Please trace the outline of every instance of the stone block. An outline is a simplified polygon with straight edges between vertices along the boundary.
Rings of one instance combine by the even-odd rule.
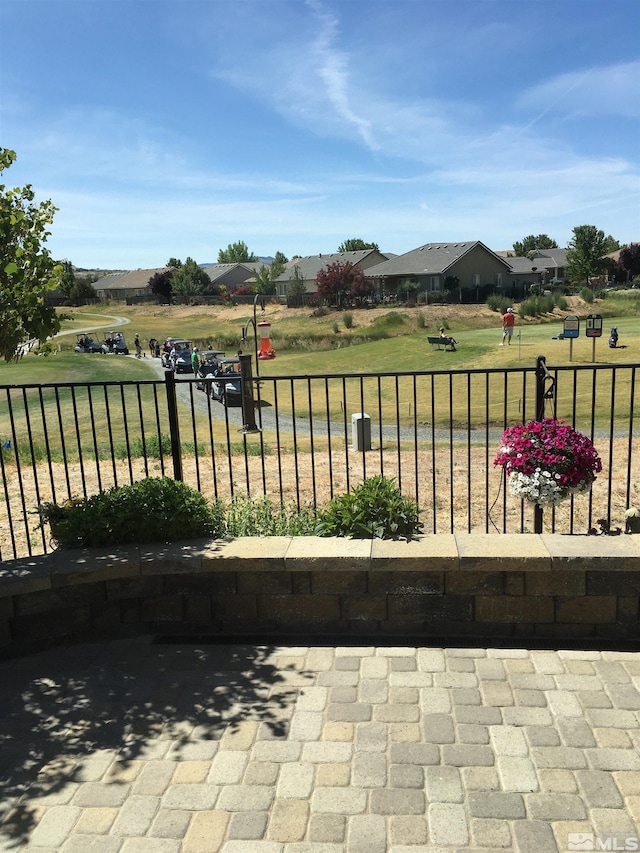
[[[183,600],[181,596],[175,595],[165,595],[143,600],[141,603],[141,619],[145,622],[171,622],[182,621],[184,617],[183,608]]]
[[[586,594],[586,572],[568,570],[560,572],[555,571],[526,574],[525,584],[526,594],[534,596],[582,596]]]
[[[51,569],[51,581],[52,587],[63,587],[118,578],[139,576],[141,571],[140,555],[138,545],[132,545],[107,549],[81,549],[65,552],[59,552],[57,559],[53,561]]]
[[[212,597],[212,608],[214,617],[222,619],[226,623],[250,620],[255,624],[258,619],[259,608],[258,599],[261,597],[254,595],[218,595]],[[267,611],[264,615],[264,620],[267,621],[274,616]],[[269,600],[276,596],[264,596]]]
[[[301,623],[316,623],[337,621],[341,618],[340,607],[340,598],[336,595],[292,595],[257,595],[258,609],[261,618],[269,618],[290,624]]]
[[[363,594],[367,592],[368,580],[368,572],[349,571],[329,572],[321,572],[315,571],[311,572],[311,587],[313,595],[320,594]]]
[[[498,536],[492,534],[466,533],[456,533],[455,537],[458,549],[461,570],[486,572],[507,571],[551,571],[551,557],[548,549],[540,536],[523,536],[519,534],[505,534]]]
[[[617,611],[617,598],[613,595],[589,595],[569,598],[559,597],[555,599],[556,622],[561,623],[602,624],[615,622]]]
[[[202,551],[202,571],[210,573],[225,572],[277,572],[285,570],[285,558],[292,539],[286,536],[276,536],[272,537],[240,537],[229,540],[217,540]]]
[[[476,620],[480,622],[519,622],[532,624],[549,623],[554,621],[554,606],[553,599],[540,597],[526,596],[519,597],[515,596],[477,596],[475,600],[475,610]]]
[[[505,573],[501,572],[479,572],[457,571],[445,573],[445,590],[447,594],[461,594],[466,595],[489,594],[499,595],[503,593]]]
[[[0,562],[0,598],[51,589],[51,572],[57,561],[59,553],[55,552],[47,555]]]
[[[424,535],[414,537],[410,541],[402,540],[386,540],[374,539],[372,543],[371,556],[371,568],[372,572],[383,571],[414,571],[425,572],[455,571],[458,567],[458,553],[455,537],[451,534],[440,534],[436,536]]]
[[[368,540],[349,539],[341,537],[293,537],[285,555],[285,567],[287,571],[340,571],[345,570],[370,571],[372,541]]]
[[[577,569],[583,571],[634,571],[637,567],[640,554],[638,537],[630,536],[562,536],[550,534],[543,534],[539,537],[550,553],[554,570]]]
[[[342,617],[349,620],[373,622],[387,619],[387,600],[385,596],[365,595],[351,595],[341,596]]]
[[[405,596],[441,595],[444,591],[444,574],[440,572],[422,572],[400,571],[393,572],[382,571],[371,574],[369,580],[369,592],[374,595],[381,594]]]
[[[586,589],[588,595],[601,596],[613,595],[620,596],[632,596],[636,597],[640,595],[640,566],[638,571],[590,571],[586,573],[587,580]]]
[[[291,594],[292,590],[291,580],[292,576],[291,572],[279,571],[262,572],[258,571],[243,571],[237,573],[237,592],[240,594],[255,595],[259,593],[271,595],[278,594],[284,595]]]

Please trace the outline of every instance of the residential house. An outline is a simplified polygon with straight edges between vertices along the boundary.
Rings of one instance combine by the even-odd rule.
[[[408,281],[418,286],[418,290],[434,293],[444,293],[454,279],[458,281],[455,287],[459,292],[461,301],[479,301],[491,292],[510,293],[513,271],[509,259],[501,257],[479,241],[453,242],[429,243],[367,269],[366,277],[377,283],[379,296],[396,294],[402,291],[402,284]]]
[[[255,275],[264,266],[270,266],[269,261],[261,261],[259,262],[223,263],[218,263],[207,265],[203,265],[203,268],[211,280],[212,287],[224,287],[231,291],[233,291],[245,285],[253,283]],[[209,291],[208,287],[204,292],[205,296]]]
[[[119,302],[151,300],[156,296],[151,292],[150,280],[155,274],[167,272],[171,267],[152,269],[140,269],[133,271],[121,273],[113,273],[105,276],[95,282],[93,286],[99,299],[103,301],[115,301]]]
[[[552,284],[565,282],[566,274],[565,270],[567,263],[567,249],[554,248],[552,249],[538,249],[531,253],[531,259],[536,263],[542,274],[542,284]]]
[[[296,259],[289,263],[285,271],[275,279],[278,297],[282,302],[286,301],[287,287],[296,269],[303,280],[307,294],[315,294],[317,290],[316,278],[319,271],[330,265],[338,262],[343,264],[349,262],[365,271],[388,260],[390,254],[384,254],[374,249],[369,249],[346,252],[312,255]]]

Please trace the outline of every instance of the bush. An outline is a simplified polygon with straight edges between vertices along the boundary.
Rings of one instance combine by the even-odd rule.
[[[315,532],[316,516],[312,508],[276,504],[267,496],[255,499],[245,495],[235,495],[228,503],[218,500],[214,508],[221,519],[220,535],[230,537],[247,536],[298,536],[311,535]]]
[[[421,532],[423,526],[419,519],[420,510],[415,502],[402,496],[393,479],[387,479],[379,474],[364,481],[351,492],[331,500],[327,509],[319,512],[316,533],[321,536],[347,536],[359,539],[391,539],[404,537],[408,538]]]
[[[510,299],[503,296],[494,295],[489,296],[486,301],[486,305],[490,310],[503,315],[512,304]]]
[[[594,295],[593,290],[587,287],[583,287],[580,292],[580,295],[583,300],[589,304],[592,304],[594,300]]]
[[[350,329],[353,328],[353,315],[349,312],[345,312],[343,316],[343,321],[346,329]]]
[[[203,495],[181,482],[166,478],[149,478],[130,485],[120,486],[87,498],[68,501],[62,506],[49,503],[40,506],[41,522],[49,522],[53,539],[61,549],[153,542],[171,542],[219,535],[220,521]]]
[[[523,318],[527,316],[535,317],[544,314],[553,312],[555,305],[553,297],[549,295],[547,296],[534,295],[529,297],[526,301],[520,304],[518,311],[519,316]]]

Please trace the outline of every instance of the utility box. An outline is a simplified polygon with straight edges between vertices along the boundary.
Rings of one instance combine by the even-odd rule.
[[[371,419],[369,415],[365,413],[354,413],[352,416],[352,445],[354,450],[361,451],[367,451],[371,450]]]

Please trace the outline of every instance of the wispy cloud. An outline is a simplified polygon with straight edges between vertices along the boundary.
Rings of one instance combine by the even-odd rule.
[[[584,70],[561,74],[528,89],[518,100],[518,104],[521,108],[543,110],[544,114],[551,111],[562,113],[569,116],[625,116],[636,117],[640,116],[640,60],[626,63],[604,66],[595,66]]]

